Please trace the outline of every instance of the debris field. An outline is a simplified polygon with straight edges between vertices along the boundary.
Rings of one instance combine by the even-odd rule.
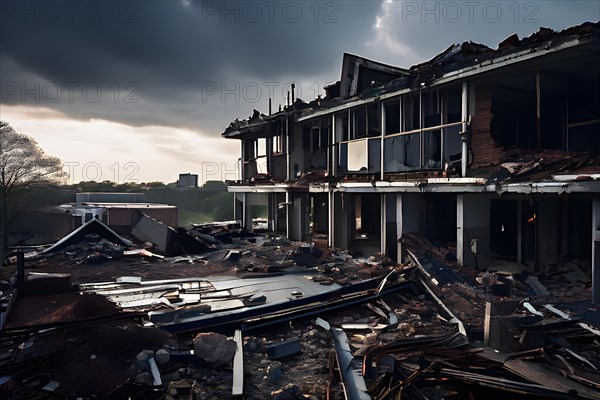
[[[0,344],[0,394],[7,399],[221,399],[228,398],[293,400],[298,399],[474,399],[479,398],[600,399],[600,319],[597,307],[589,303],[589,277],[573,268],[555,267],[537,275],[459,268],[449,251],[413,234],[404,236],[408,262],[400,265],[379,254],[363,255],[327,247],[326,240],[316,238],[311,242],[292,242],[284,238],[247,232],[234,222],[207,224],[176,230],[147,220],[131,238],[122,237],[96,219],[51,246],[28,253],[16,252],[3,272]]]

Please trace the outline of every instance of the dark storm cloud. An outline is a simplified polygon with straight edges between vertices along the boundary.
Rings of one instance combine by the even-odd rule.
[[[0,67],[2,71],[3,103],[34,103],[56,108],[75,118],[106,118],[135,125],[160,124],[198,128],[219,116],[238,116],[230,110],[246,110],[243,115],[250,114],[252,105],[234,96],[224,103],[220,96],[202,97],[202,89],[241,90],[246,82],[276,81],[284,75],[304,78],[338,69],[342,52],[364,41],[379,10],[379,2],[225,1],[9,1],[2,1],[0,32]],[[102,93],[98,102],[94,96],[99,87]],[[236,81],[243,85],[236,89]]]
[[[419,1],[383,2],[378,18],[378,43],[367,47],[363,55],[367,57],[377,57],[381,60],[405,67],[431,59],[454,43],[472,41],[485,44],[495,49],[500,41],[516,32],[521,38],[537,31],[541,27],[547,27],[558,31],[588,21],[594,22],[600,20],[600,2],[596,0],[498,1],[428,1]]]
[[[321,84],[339,79],[342,52],[352,52],[381,61],[404,67],[429,59],[453,43],[472,40],[493,46],[514,32],[523,37],[545,26],[558,30],[590,20],[600,20],[600,4],[597,0],[553,1],[359,1],[193,1],[187,0],[151,1],[52,1],[2,0],[0,4],[0,80],[2,84],[2,103],[40,105],[59,110],[76,119],[102,118],[136,126],[159,125],[188,128],[216,135],[235,117],[248,117],[255,107],[266,113],[267,97],[275,96],[274,106],[285,102],[286,84],[292,80],[302,83],[302,98],[309,100],[317,94],[310,87],[316,80]],[[262,91],[256,97],[256,86]]]

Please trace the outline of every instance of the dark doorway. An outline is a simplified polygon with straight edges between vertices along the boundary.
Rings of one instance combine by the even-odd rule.
[[[311,195],[311,214],[312,232],[319,234],[328,234],[328,199],[326,193],[320,193]]]
[[[426,237],[434,244],[446,246],[454,246],[456,239],[456,194],[425,194],[425,218],[424,225]]]
[[[517,200],[503,200],[491,199],[490,212],[491,216],[490,225],[490,237],[491,241],[490,246],[491,251],[501,258],[513,262],[517,260],[518,214],[518,204]]]
[[[357,194],[353,196],[354,210],[352,222],[354,234],[351,247],[351,250],[364,254],[373,254],[380,251],[381,229],[381,195],[372,193],[364,194]]]
[[[522,223],[521,260],[524,265],[535,265],[536,249],[536,226],[538,222],[537,207],[532,199],[529,201],[522,201],[522,211],[521,219]]]

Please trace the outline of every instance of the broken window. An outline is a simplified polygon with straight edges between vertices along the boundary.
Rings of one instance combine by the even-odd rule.
[[[461,123],[462,115],[462,90],[460,86],[455,86],[443,91],[442,95],[443,107],[442,120],[444,124]],[[449,163],[450,165],[459,163],[462,156],[462,140],[460,136],[462,129],[461,125],[447,127],[442,129],[443,137],[443,162]]]
[[[423,167],[426,169],[437,169],[441,168],[441,130],[435,130],[433,131],[427,131],[423,132],[423,141],[424,163]]]
[[[349,143],[345,142],[344,143],[340,143],[339,147],[338,168],[339,171],[342,172],[348,171],[348,144]]]
[[[278,126],[277,130],[277,134],[273,137],[273,146],[272,151],[274,155],[282,154],[286,152],[285,145],[285,135],[283,131],[283,127],[282,126]]]
[[[420,169],[420,133],[415,134],[401,135],[385,139],[384,146],[384,172],[389,173],[409,171]]]
[[[328,117],[323,117],[325,118],[321,118],[320,131],[320,147],[321,147],[325,148],[329,146],[330,140],[331,134],[330,136],[331,128],[331,119]]]
[[[420,128],[420,117],[419,94],[417,93],[413,93],[404,96],[402,104],[404,106],[402,107],[403,111],[402,114],[404,123],[404,127],[403,132],[415,130]]]
[[[444,123],[452,123],[461,121],[462,113],[462,90],[461,86],[456,86],[444,90],[443,95],[444,110],[445,114]]]
[[[391,102],[385,103],[385,128],[386,134],[392,134],[400,132],[400,100],[396,100]]]
[[[320,145],[319,140],[320,142],[320,133],[318,125],[311,128],[311,144],[310,149],[311,147],[311,153],[313,154],[319,149]]]
[[[367,110],[368,131],[367,133],[369,137],[380,136],[381,134],[381,120],[380,103],[376,102],[368,105]]]
[[[568,114],[567,137],[567,151],[583,151],[600,152],[600,79],[596,77],[593,79],[583,79],[577,83],[568,96]],[[547,116],[543,113],[542,117]]]
[[[311,130],[311,143],[310,166],[317,169],[325,169],[327,166],[327,144],[328,130],[329,129],[317,126],[313,126]]]
[[[368,169],[369,173],[380,172],[381,168],[380,169],[381,159],[381,138],[368,139]]]
[[[440,99],[438,90],[434,90],[430,92],[423,92],[421,97],[422,101],[422,106],[423,124],[423,128],[437,126],[441,124]]]
[[[523,149],[537,148],[536,106],[536,96],[535,73],[529,75],[494,85],[492,89],[492,113],[494,116],[490,128],[491,134],[498,143],[505,147],[516,146]]]
[[[343,112],[335,113],[336,142],[341,142],[349,140],[349,132],[348,115],[348,111],[341,111]]]
[[[367,136],[367,132],[366,130],[367,124],[367,120],[366,107],[362,106],[351,110],[351,117],[352,127],[351,125],[352,133],[351,138],[354,139],[361,138]]]

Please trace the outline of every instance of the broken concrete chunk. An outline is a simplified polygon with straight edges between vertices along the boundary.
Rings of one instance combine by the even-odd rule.
[[[50,380],[42,389],[44,391],[50,392],[54,392],[59,388],[60,384],[59,382],[54,380]]]
[[[213,367],[219,367],[230,363],[234,356],[236,349],[236,343],[228,339],[227,336],[215,333],[199,333],[194,339],[194,354],[199,357]]]
[[[547,296],[550,294],[544,285],[536,278],[532,276],[528,276],[526,279],[526,283],[530,286],[537,296]]]
[[[159,365],[164,365],[168,363],[170,359],[170,353],[164,349],[160,349],[158,350],[157,350],[155,355],[154,357],[156,361]]]
[[[134,359],[134,363],[138,368],[146,370],[149,370],[149,365],[148,360],[153,357],[154,357],[154,352],[150,350],[142,350]]]
[[[148,372],[142,372],[135,377],[135,382],[138,383],[148,386],[153,386],[153,382],[154,380],[152,374]]]

